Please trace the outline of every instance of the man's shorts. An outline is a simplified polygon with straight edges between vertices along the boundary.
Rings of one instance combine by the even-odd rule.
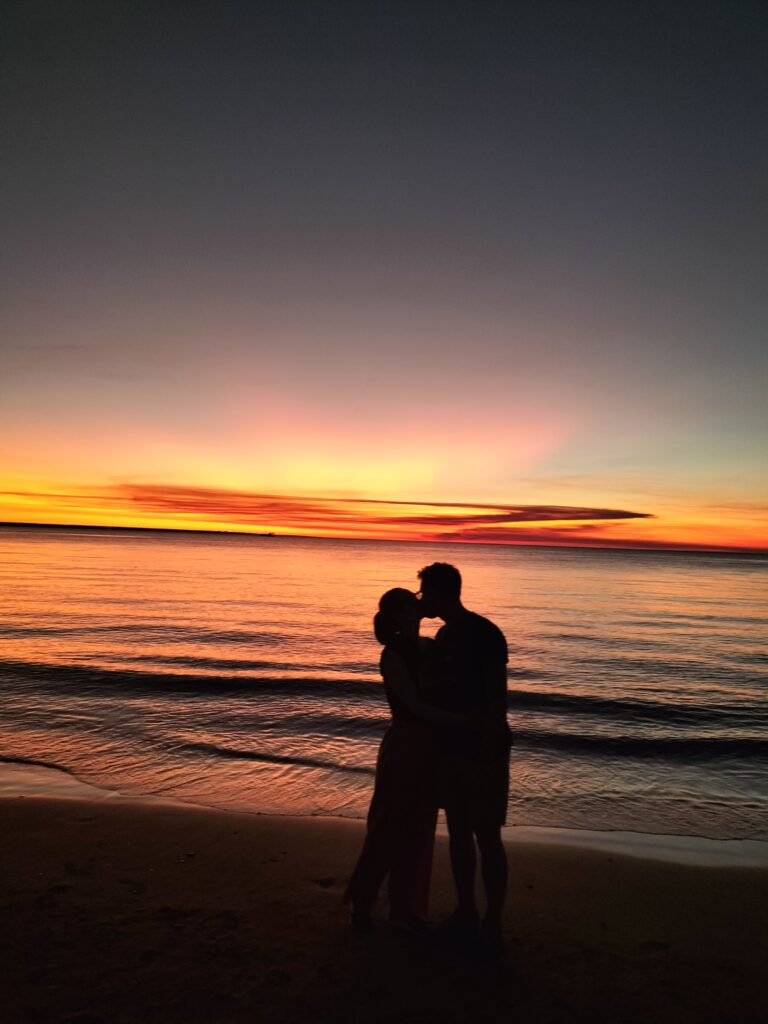
[[[509,769],[510,753],[507,748],[493,755],[475,759],[446,754],[439,755],[437,761],[437,788],[440,807],[470,820],[475,830],[499,828],[506,824],[509,784]]]

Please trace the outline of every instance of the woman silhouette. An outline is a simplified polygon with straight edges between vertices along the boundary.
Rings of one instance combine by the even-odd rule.
[[[363,847],[343,899],[352,904],[352,925],[362,930],[371,926],[371,912],[384,879],[388,876],[389,918],[391,922],[417,928],[427,914],[435,830],[438,811],[434,780],[435,756],[431,724],[468,726],[469,719],[434,708],[425,698],[430,686],[433,641],[419,636],[422,606],[415,593],[398,587],[383,594],[374,621],[374,633],[383,648],[379,666],[392,718],[381,743],[377,760],[374,790],[367,819],[367,832]]]

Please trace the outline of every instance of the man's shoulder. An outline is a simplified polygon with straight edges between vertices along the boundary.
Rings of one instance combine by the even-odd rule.
[[[498,626],[486,617],[470,611],[467,616],[469,620],[466,625],[467,632],[474,644],[484,649],[494,658],[498,657],[507,660],[507,644],[505,636]]]
[[[490,619],[475,612],[465,610],[459,617],[442,625],[436,635],[436,639],[465,633],[480,634],[492,634],[503,635],[500,630]]]
[[[467,612],[466,617],[466,628],[481,634],[504,637],[502,632],[496,624],[486,617],[474,612]]]

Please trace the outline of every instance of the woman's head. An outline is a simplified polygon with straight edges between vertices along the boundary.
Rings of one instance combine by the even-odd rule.
[[[415,594],[405,588],[394,588],[384,593],[379,602],[379,609],[374,618],[374,630],[376,638],[383,646],[390,643],[399,635],[413,635],[417,633],[422,614],[421,604]]]

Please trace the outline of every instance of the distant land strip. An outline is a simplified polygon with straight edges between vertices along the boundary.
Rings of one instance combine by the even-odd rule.
[[[291,539],[351,543],[438,543],[464,547],[468,545],[477,546],[527,548],[554,550],[631,553],[637,555],[675,555],[719,557],[725,558],[740,557],[755,559],[768,559],[768,549],[735,547],[731,548],[641,547],[590,544],[586,545],[548,544],[527,542],[502,544],[491,542],[437,539],[427,542],[418,538],[359,538],[329,537],[235,530],[110,525],[41,523],[28,522],[0,521],[0,529],[18,529],[48,531],[61,530],[76,532],[113,533],[225,535],[258,539]]]

